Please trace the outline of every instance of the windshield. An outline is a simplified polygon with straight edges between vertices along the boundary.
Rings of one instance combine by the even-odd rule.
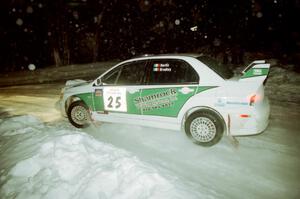
[[[225,79],[229,79],[229,78],[233,77],[233,72],[228,66],[223,64],[212,58],[207,56],[199,56],[201,57],[197,57],[197,59],[206,65],[214,71],[223,78]]]

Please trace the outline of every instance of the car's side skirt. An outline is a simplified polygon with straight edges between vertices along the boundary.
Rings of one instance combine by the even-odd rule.
[[[157,128],[174,130],[178,130],[177,131],[181,129],[181,125],[177,122],[177,118],[170,118],[172,119],[165,117],[157,117],[154,119],[149,119],[149,117],[147,117],[147,119],[142,116],[138,115],[127,115],[115,113],[103,114],[104,113],[91,112],[93,120],[102,122],[117,123],[128,124],[142,126]]]

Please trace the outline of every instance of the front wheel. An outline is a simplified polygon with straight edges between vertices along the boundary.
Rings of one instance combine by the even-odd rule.
[[[89,126],[91,120],[90,115],[88,108],[84,102],[80,101],[74,101],[69,107],[67,112],[68,118],[71,124],[74,126],[78,128],[84,128],[88,126]]]
[[[219,142],[222,137],[223,133],[223,127],[221,119],[219,117],[212,113],[207,111],[202,111],[200,112],[196,112],[190,115],[186,121],[185,124],[185,133],[186,133],[188,137],[192,139],[194,143],[204,146],[210,146],[214,145]]]

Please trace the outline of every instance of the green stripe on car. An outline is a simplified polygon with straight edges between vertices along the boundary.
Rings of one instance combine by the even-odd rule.
[[[127,104],[127,110],[126,114],[147,115],[173,117],[177,117],[181,109],[188,100],[193,96],[197,94],[205,91],[209,89],[216,88],[216,86],[198,86],[193,86],[175,87],[153,88],[146,89],[148,88],[141,89],[137,92],[126,92]],[[80,98],[92,111],[103,112],[104,110],[104,105],[102,89],[98,89],[93,93],[87,93],[77,94],[76,96]]]
[[[270,68],[252,68],[248,70],[241,78],[248,78],[260,76],[264,76],[268,75],[269,69]]]

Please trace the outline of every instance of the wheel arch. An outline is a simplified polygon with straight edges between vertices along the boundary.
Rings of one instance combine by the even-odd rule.
[[[227,127],[226,122],[224,118],[220,112],[213,108],[206,106],[196,106],[198,107],[193,107],[188,110],[187,110],[182,119],[181,124],[181,129],[184,129],[186,119],[192,114],[196,112],[200,112],[205,111],[209,112],[218,117],[221,121],[223,128],[223,133],[226,133],[226,135],[228,130]]]
[[[64,107],[65,109],[65,113],[67,114],[68,109],[71,104],[76,101],[83,101],[85,103],[81,98],[75,95],[72,95],[68,97],[65,101]]]

